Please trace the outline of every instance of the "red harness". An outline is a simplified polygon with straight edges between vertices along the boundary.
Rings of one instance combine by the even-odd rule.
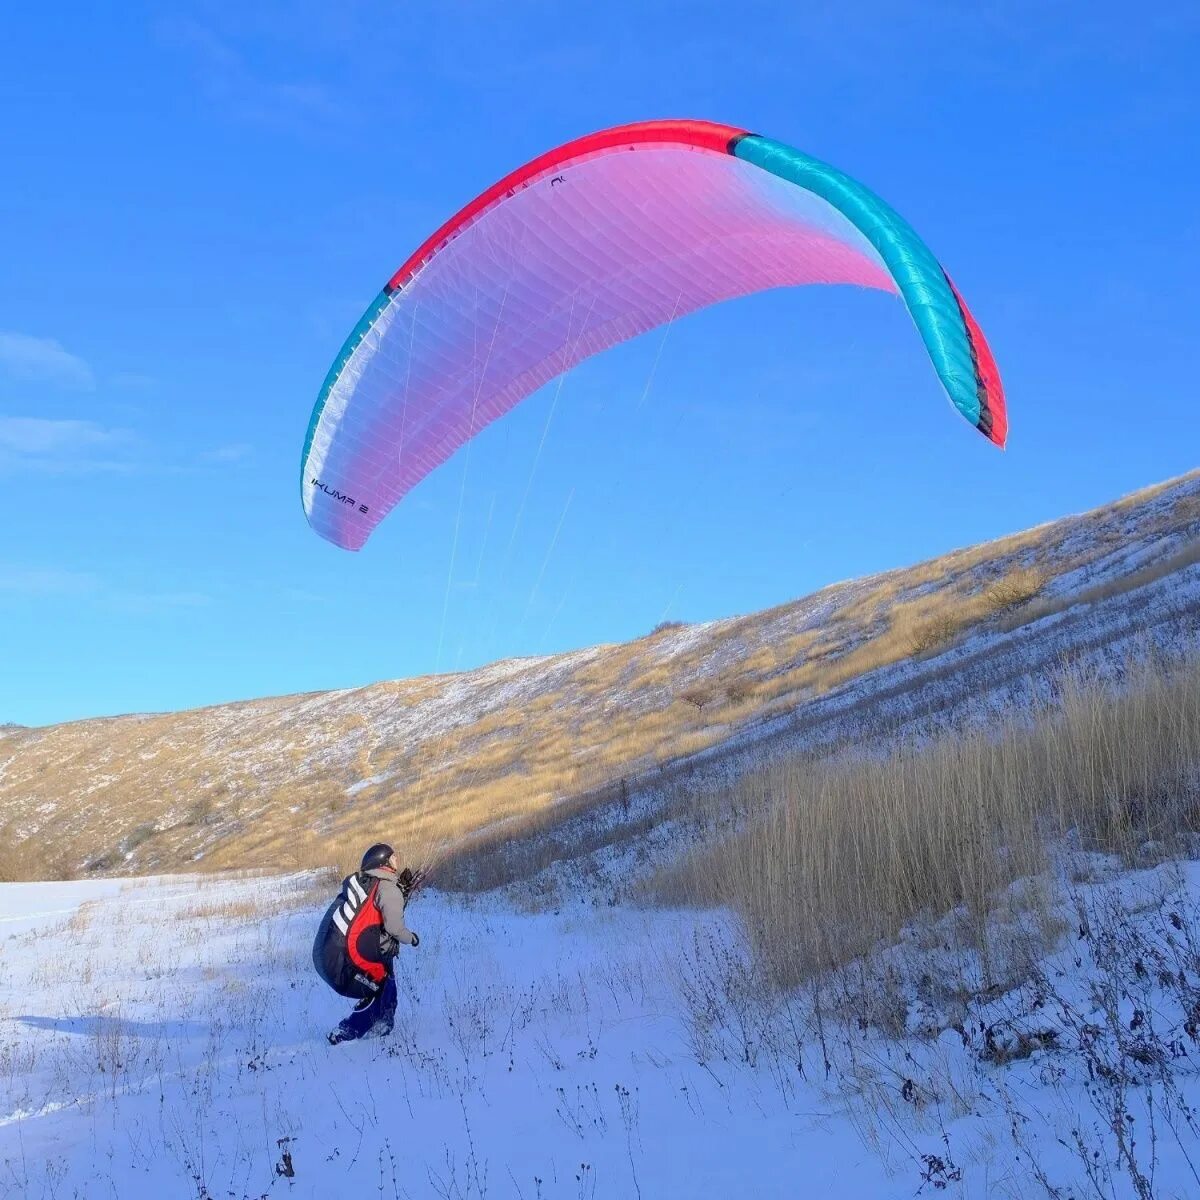
[[[388,974],[382,961],[365,957],[360,951],[359,942],[366,932],[373,929],[382,931],[383,917],[377,898],[379,881],[375,880],[349,923],[346,934],[346,942],[348,955],[358,971],[377,983],[382,983]],[[379,942],[378,934],[374,941],[377,947]],[[351,887],[351,897],[355,893]]]

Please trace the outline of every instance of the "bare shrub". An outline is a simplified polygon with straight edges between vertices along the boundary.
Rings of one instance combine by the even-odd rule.
[[[984,592],[985,603],[991,612],[1000,612],[1012,609],[1026,603],[1041,593],[1046,584],[1047,578],[1045,572],[1035,567],[1025,567],[1012,570],[988,586]]]
[[[702,713],[704,708],[714,700],[714,694],[709,688],[695,687],[679,693],[679,698],[682,702],[695,708],[698,714]]]
[[[940,613],[915,623],[910,627],[905,635],[910,653],[915,656],[925,655],[944,647],[956,636],[963,624],[950,613]]]
[[[654,626],[650,633],[649,637],[654,637],[663,633],[673,631],[679,629],[686,628],[686,622],[679,620],[663,620]]]

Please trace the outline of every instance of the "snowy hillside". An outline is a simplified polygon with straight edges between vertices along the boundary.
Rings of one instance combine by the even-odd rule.
[[[760,614],[664,630],[632,643],[534,659],[505,661],[468,673],[378,684],[354,690],[261,700],[184,713],[87,721],[39,729],[0,729],[0,839],[10,874],[38,873],[38,835],[51,828],[86,851],[69,867],[94,874],[290,862],[303,867],[348,857],[367,832],[383,827],[410,844],[453,844],[499,827],[506,838],[530,821],[561,820],[645,795],[667,774],[719,762],[719,772],[736,771],[739,760],[862,738],[864,730],[941,721],[941,714],[1009,705],[1044,687],[1048,668],[1066,656],[1120,660],[1134,639],[1178,644],[1194,638],[1200,616],[1200,476],[1193,475],[1097,510],[920,565],[848,583]]]
[[[727,1195],[897,1198],[939,1192],[968,1198],[1090,1195],[1089,1169],[1102,1196],[1195,1196],[1196,1019],[1199,874],[1194,865],[1115,876],[1098,863],[1094,880],[1076,887],[1069,935],[1026,984],[993,990],[964,1022],[961,1003],[930,999],[928,981],[904,972],[912,954],[898,947],[890,986],[891,1032],[859,1016],[844,985],[821,1021],[810,992],[780,999],[761,991],[734,935],[719,916],[623,909],[526,915],[425,894],[411,908],[422,946],[400,957],[400,1019],[391,1038],[330,1048],[322,1036],[347,1008],[315,979],[307,956],[321,895],[311,875],[264,880],[175,877],[0,887],[0,1198],[321,1196],[583,1198]],[[1137,991],[1117,997],[1114,985],[1129,978]],[[1135,1062],[1138,1081],[1117,1073]]]

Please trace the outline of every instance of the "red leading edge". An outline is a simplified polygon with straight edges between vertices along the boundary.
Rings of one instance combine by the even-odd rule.
[[[494,204],[540,176],[579,160],[624,145],[634,146],[655,143],[686,145],[716,153],[730,153],[732,144],[749,132],[736,127],[698,120],[662,120],[625,125],[597,132],[569,142],[537,157],[500,180],[460,210],[428,238],[399,269],[388,282],[385,292],[394,292],[402,288],[423,263]]]

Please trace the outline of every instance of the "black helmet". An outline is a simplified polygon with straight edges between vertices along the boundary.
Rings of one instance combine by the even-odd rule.
[[[386,866],[394,853],[392,847],[385,843],[377,843],[369,848],[362,857],[360,871],[365,872]]]

